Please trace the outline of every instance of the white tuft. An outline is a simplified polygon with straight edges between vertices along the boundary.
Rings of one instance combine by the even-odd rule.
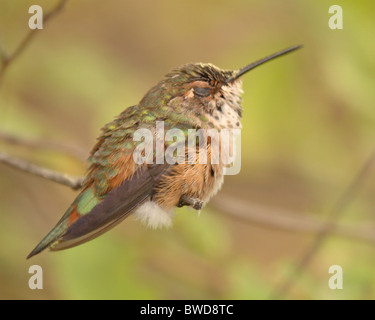
[[[139,207],[134,213],[134,217],[139,220],[143,223],[148,227],[154,229],[165,227],[168,228],[172,226],[173,211],[166,212],[162,209],[154,202],[148,201]]]

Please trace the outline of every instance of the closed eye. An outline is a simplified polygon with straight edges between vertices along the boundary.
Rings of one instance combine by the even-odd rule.
[[[198,96],[205,97],[209,96],[211,92],[211,89],[208,87],[196,87],[192,90],[194,90],[194,94]]]

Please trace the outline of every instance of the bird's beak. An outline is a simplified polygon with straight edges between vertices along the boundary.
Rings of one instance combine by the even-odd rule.
[[[249,71],[264,63],[269,61],[273,59],[289,53],[298,49],[302,47],[302,45],[298,45],[296,46],[290,47],[266,57],[250,64],[238,70],[234,71],[233,75],[226,80],[225,82],[228,84],[236,80],[243,75]]]

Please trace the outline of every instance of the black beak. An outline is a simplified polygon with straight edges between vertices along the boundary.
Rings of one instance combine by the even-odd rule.
[[[234,74],[224,82],[228,83],[226,84],[230,83],[234,81],[249,71],[252,70],[258,66],[273,59],[289,53],[298,49],[302,47],[302,45],[298,45],[296,46],[290,47],[266,57],[250,64],[234,72]]]

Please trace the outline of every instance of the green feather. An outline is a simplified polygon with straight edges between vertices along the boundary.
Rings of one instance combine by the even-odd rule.
[[[80,215],[83,215],[91,211],[100,201],[96,196],[93,188],[88,188],[88,189],[81,193],[79,197],[78,197],[76,201],[77,205],[77,210]]]

